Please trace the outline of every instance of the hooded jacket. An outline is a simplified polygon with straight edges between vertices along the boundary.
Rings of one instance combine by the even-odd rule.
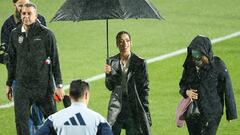
[[[198,101],[199,108],[201,115],[206,122],[217,120],[218,118],[222,116],[224,108],[224,104],[225,102],[227,120],[237,119],[237,112],[236,107],[233,90],[231,80],[227,69],[223,61],[218,57],[213,55],[212,47],[211,42],[208,37],[200,36],[196,36],[193,40],[188,47],[188,52],[187,57],[183,65],[184,69],[179,85],[180,85],[180,93],[183,97],[187,98],[186,90],[191,89],[196,89],[198,94],[198,98],[197,103]],[[192,58],[191,53],[191,49],[196,49],[201,51],[203,55],[207,56],[209,63],[202,66],[198,73]]]
[[[135,124],[138,131],[139,131],[139,135],[151,135],[150,124],[151,126],[151,118],[149,108],[148,96],[149,88],[148,86],[149,84],[147,69],[145,60],[140,58],[136,55],[133,53],[131,53],[129,68],[127,74],[127,86],[129,105],[131,109],[133,114],[134,124]],[[107,74],[106,76],[105,83],[106,87],[112,92],[109,103],[108,112],[108,122],[112,125],[115,123],[118,118],[119,113],[122,111],[122,99],[121,78],[120,55],[121,54],[117,54],[109,59],[112,70],[111,74]]]
[[[56,84],[62,84],[62,81],[60,68],[57,48],[56,44],[56,40],[54,35],[49,29],[42,25],[37,21],[30,26],[28,33],[21,31],[22,25],[19,26],[11,32],[9,44],[9,55],[10,61],[9,65],[8,78],[7,85],[11,87],[13,80],[16,80],[18,86],[23,87],[30,89],[34,87],[38,89],[31,89],[36,92],[41,93],[45,90],[52,93],[53,87],[53,76]]]

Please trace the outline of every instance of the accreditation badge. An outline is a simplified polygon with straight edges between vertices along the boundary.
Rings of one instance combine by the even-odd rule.
[[[19,44],[22,44],[23,42],[24,37],[23,36],[19,36],[18,41]]]

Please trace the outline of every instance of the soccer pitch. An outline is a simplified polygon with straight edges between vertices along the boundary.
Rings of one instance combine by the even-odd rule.
[[[110,55],[113,55],[118,52],[115,43],[115,36],[118,31],[123,30],[129,31],[132,36],[133,44],[132,51],[147,59],[185,48],[197,34],[208,35],[211,39],[233,33],[240,30],[239,16],[240,6],[240,0],[223,0],[219,1],[215,0],[184,0],[178,1],[156,0],[151,0],[166,20],[162,21],[147,19],[109,20],[109,33]],[[48,23],[48,27],[55,33],[58,43],[63,78],[65,83],[69,84],[72,79],[80,78],[84,79],[102,73],[106,55],[106,46],[105,21],[85,21],[81,22],[58,22]],[[182,65],[185,58],[185,54],[177,56],[161,61],[149,64],[148,66],[150,81],[150,110],[152,114],[153,124],[152,129],[153,135],[187,135],[187,131],[186,127],[180,129],[175,126],[175,111],[177,104],[181,97],[178,93],[178,83],[182,73]],[[240,85],[239,81],[240,71],[239,57],[240,47],[240,37],[214,44],[213,48],[215,55],[219,56],[225,61],[231,76],[233,84],[235,96],[237,103],[237,108],[239,111],[240,97]],[[90,83],[91,87],[91,97],[89,107],[105,116],[106,116],[108,102],[110,93],[104,86],[104,78]],[[15,128],[13,107],[0,110],[0,135],[12,135],[16,134]],[[48,22],[49,22],[57,10],[64,1],[62,0],[32,0],[38,5],[39,13],[45,16]],[[240,124],[239,120],[228,123],[225,119],[225,114],[224,114],[218,131],[218,135],[235,135],[240,134]],[[0,26],[4,21],[13,11],[11,1],[0,0]],[[0,64],[0,104],[8,103],[5,94],[6,71],[4,66]],[[62,108],[61,103],[58,108]]]

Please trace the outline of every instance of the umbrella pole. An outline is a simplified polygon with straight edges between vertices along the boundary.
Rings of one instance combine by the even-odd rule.
[[[109,48],[108,35],[108,19],[106,19],[106,35],[107,49],[107,60],[109,57]]]

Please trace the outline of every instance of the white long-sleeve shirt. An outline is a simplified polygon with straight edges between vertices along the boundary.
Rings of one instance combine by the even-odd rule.
[[[107,122],[104,117],[88,108],[85,104],[81,103],[71,103],[73,104],[69,107],[64,109],[54,114],[49,116],[42,127],[39,129],[35,135],[47,135],[54,129],[57,134],[58,135],[80,135],[78,134],[85,135],[112,135],[111,127],[110,126]]]

